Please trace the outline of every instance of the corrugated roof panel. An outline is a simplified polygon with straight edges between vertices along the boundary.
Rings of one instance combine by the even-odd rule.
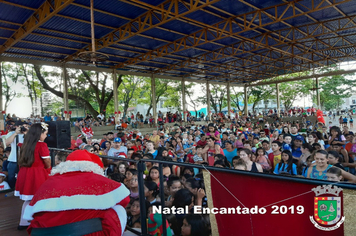
[[[120,49],[133,51],[137,53],[144,53],[148,51],[146,50],[145,50],[135,47],[131,47],[122,43],[123,42],[119,42],[119,43],[111,45],[111,47],[114,47]]]
[[[207,10],[212,13],[216,15],[220,15],[222,19],[223,18],[228,18],[232,16],[233,15],[228,13],[228,12],[226,13],[215,8],[213,8],[209,6],[203,9]]]
[[[124,19],[96,11],[94,11],[94,22],[99,24],[106,25],[117,28],[129,21]],[[91,21],[90,13],[90,9],[85,8],[74,5],[71,5],[59,12],[59,15],[62,15],[76,18],[82,20]]]
[[[166,1],[167,0],[140,0],[143,2],[156,6]]]
[[[195,21],[202,22],[202,23],[210,25],[223,21],[223,19],[214,15],[208,13],[201,10],[199,10],[186,15],[186,17],[187,17]]]
[[[140,54],[128,52],[126,50],[126,52],[121,50],[117,50],[110,48],[103,48],[105,49],[100,49],[99,52],[105,53],[112,54],[120,56],[131,57],[135,57],[139,55]]]
[[[110,55],[109,58],[110,61],[113,61],[117,63],[115,64],[119,63],[122,63],[127,61],[127,59],[113,56]]]
[[[19,0],[8,0],[6,1],[21,5],[33,8],[37,8],[36,9],[40,7],[46,0],[33,0],[29,1]]]
[[[211,43],[208,43],[201,45],[195,48],[200,49],[205,49],[210,51],[220,49],[218,48],[222,48],[222,46],[215,44]]]
[[[166,44],[166,42],[159,41],[147,38],[140,36],[135,36],[121,42],[125,43],[124,44],[146,48],[150,50],[157,48]]]
[[[218,64],[231,62],[236,60],[239,58],[233,57],[232,56],[230,57],[223,58],[216,60],[213,61],[217,63],[218,63]]]
[[[71,40],[84,42],[89,43],[91,42],[91,40],[90,38],[79,35],[77,37],[73,35],[65,34],[65,32],[63,33],[59,33],[47,30],[43,28],[39,29],[36,30],[32,32],[34,33],[37,33],[45,35],[44,37],[48,36],[59,37],[57,38],[62,38],[65,40]]]
[[[184,56],[189,57],[194,57],[202,54],[206,52],[201,50],[200,50],[196,48],[193,48],[185,50],[178,52],[174,53],[173,55],[175,54]]]
[[[13,53],[6,53],[6,52],[2,54],[2,56],[7,57],[19,58],[33,60],[51,61],[57,61],[57,59],[53,58],[46,58],[39,56],[29,55],[25,55]]]
[[[337,8],[341,10],[344,14],[349,15],[354,15],[355,13],[354,9],[355,7],[355,3],[354,1],[351,1],[347,2],[341,5],[337,6]]]
[[[148,11],[142,8],[138,7],[116,0],[97,0],[95,1],[94,2],[94,8],[97,9],[110,12],[118,15],[121,16],[133,19],[142,14]],[[87,0],[75,0],[75,3],[78,3],[83,5],[90,6],[90,2]]]
[[[40,52],[26,50],[16,49],[11,48],[6,51],[10,53],[26,54],[24,55],[40,56],[49,57],[57,59],[64,59],[65,55],[53,54],[54,53]]]
[[[161,26],[168,29],[171,29],[178,32],[185,34],[190,34],[202,29],[202,27],[199,27],[192,24],[188,24],[184,22],[177,20],[175,21],[171,21],[166,23]]]
[[[315,19],[317,20],[315,21],[321,21],[327,19],[331,19],[343,16],[338,12],[334,10],[336,9],[331,8],[327,8],[322,11],[318,11],[311,13],[307,14],[309,15]]]
[[[310,22],[310,18],[307,16],[299,16],[299,17],[286,20],[283,21],[293,26],[297,26],[304,25],[309,22]],[[286,23],[285,28],[289,27]]]
[[[135,65],[150,67],[157,68],[162,68],[166,66],[164,65],[152,62],[141,62],[143,63],[139,63]]]
[[[23,24],[34,12],[34,11],[28,9],[20,8],[15,6],[9,5],[5,3],[0,2],[0,7],[1,11],[0,18],[2,20]]]
[[[77,48],[82,48],[88,44],[83,43],[75,42],[63,39],[59,39],[50,37],[34,35],[35,34],[31,34],[24,38],[24,39],[28,41],[30,41],[49,44],[60,45],[68,47]]]
[[[168,58],[156,58],[150,61],[156,62],[159,62],[171,64],[177,63],[177,61],[175,60],[171,60]]]
[[[41,26],[44,28],[71,33],[73,34],[77,34],[89,37],[91,37],[91,26],[89,21],[89,23],[85,23],[65,18],[58,16],[54,16]],[[111,32],[112,30],[113,29],[106,28],[99,26],[95,25],[94,30],[95,28],[95,38],[100,38],[105,35]]]
[[[15,31],[9,30],[0,29],[0,37],[3,37],[8,38],[12,36],[14,32]]]
[[[159,29],[155,28],[150,30],[149,30],[143,33],[143,35],[147,35],[153,37],[170,41],[174,41],[183,37],[185,36],[183,35]]]
[[[234,44],[235,44],[242,41],[242,40],[236,38],[229,37],[222,39],[214,41],[217,43],[222,44],[226,46],[228,46]]]
[[[28,49],[41,50],[49,52],[53,52],[67,54],[72,54],[76,52],[76,50],[64,49],[66,48],[53,47],[41,45],[28,43],[29,42],[19,42],[15,44],[14,47],[16,47]]]
[[[3,22],[0,22],[0,27],[8,28],[9,30],[14,32],[20,27],[16,25]]]
[[[0,43],[1,45],[5,43],[7,41],[4,39],[0,39]]]
[[[234,15],[238,15],[242,14],[246,12],[250,12],[254,10],[254,9],[238,1],[232,0],[223,0],[219,1],[219,2],[212,4],[220,9],[221,9]],[[273,1],[275,0],[271,0]]]

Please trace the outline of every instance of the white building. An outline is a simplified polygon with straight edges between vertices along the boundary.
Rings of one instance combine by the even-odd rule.
[[[149,106],[148,104],[137,104],[136,107],[129,107],[127,111],[127,113],[131,115],[131,113],[135,114],[136,115],[138,111],[139,113],[144,115],[145,116],[148,110]],[[176,107],[164,107],[165,98],[161,98],[159,102],[157,104],[157,113],[160,111],[164,114],[168,112],[170,112],[174,113],[180,109]],[[153,108],[151,108],[150,113],[153,114]]]
[[[345,109],[356,108],[356,94],[353,94],[352,96],[348,98],[344,98],[343,100],[343,104],[341,105],[341,109]]]
[[[256,106],[255,105],[255,110],[258,111],[262,111],[266,109],[277,109],[277,103],[276,99],[269,99],[266,101],[262,101],[258,102]],[[252,111],[252,106],[250,107],[249,105],[249,110],[251,109]],[[282,108],[281,106],[280,108]]]

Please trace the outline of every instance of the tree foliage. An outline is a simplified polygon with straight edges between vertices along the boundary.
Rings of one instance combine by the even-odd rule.
[[[19,70],[19,64],[1,62],[2,85],[2,93],[5,98],[4,108],[2,108],[6,111],[10,102],[16,97],[21,96],[21,94],[17,92],[17,89],[15,89],[15,86],[18,81],[18,79],[20,75]]]
[[[179,83],[181,82],[164,79],[159,79],[155,78],[155,84],[156,86],[155,95],[156,105],[157,103],[158,105],[162,98],[167,98],[165,106],[167,107],[171,106],[176,107],[180,107],[180,100],[176,98],[178,98],[179,88]],[[147,117],[150,113],[152,108],[152,95],[151,82],[151,78],[144,78],[143,91],[140,98],[138,99],[138,103],[147,104],[149,105],[146,115]]]
[[[98,72],[92,72],[81,70],[81,71],[73,69],[67,69],[68,83],[68,98],[74,101],[88,109],[90,113],[96,116],[101,112],[105,114],[107,106],[113,97],[113,91],[111,83],[108,83],[108,80],[111,79],[111,74]],[[61,89],[61,85],[63,84],[62,79],[57,77],[57,81],[56,86],[51,86],[48,82],[48,72],[41,70],[40,66],[35,65],[34,69],[38,78],[44,89],[48,90],[55,95],[59,97],[63,97],[63,93]],[[118,86],[122,83],[122,75],[120,75],[116,78]],[[91,104],[95,104],[99,107],[96,107]]]
[[[129,107],[134,105],[135,98],[139,98],[141,93],[142,94],[144,78],[136,76],[130,75],[127,76],[123,76],[123,78],[121,84],[118,89],[118,100],[120,105],[121,103],[123,107],[123,111],[124,115],[127,115],[127,111]]]

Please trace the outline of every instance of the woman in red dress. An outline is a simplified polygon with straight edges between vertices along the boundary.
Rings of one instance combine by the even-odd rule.
[[[20,155],[18,162],[20,169],[17,178],[15,190],[15,196],[19,196],[21,200],[24,200],[19,227],[18,226],[18,230],[25,229],[29,226],[29,222],[23,219],[23,214],[26,207],[29,204],[37,190],[47,179],[50,172],[51,164],[50,154],[47,145],[44,141],[47,136],[48,132],[48,125],[45,123],[37,123],[32,125],[26,135],[25,134],[24,142],[20,150]]]

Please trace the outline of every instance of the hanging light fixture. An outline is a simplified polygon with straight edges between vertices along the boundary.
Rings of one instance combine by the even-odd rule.
[[[89,62],[94,64],[94,65],[98,62],[106,61],[109,57],[109,56],[103,53],[97,52],[96,53],[95,45],[95,41],[94,22],[94,0],[90,0],[90,4],[91,24],[91,39],[92,51],[88,51],[82,52],[78,54],[78,58],[83,61]]]

